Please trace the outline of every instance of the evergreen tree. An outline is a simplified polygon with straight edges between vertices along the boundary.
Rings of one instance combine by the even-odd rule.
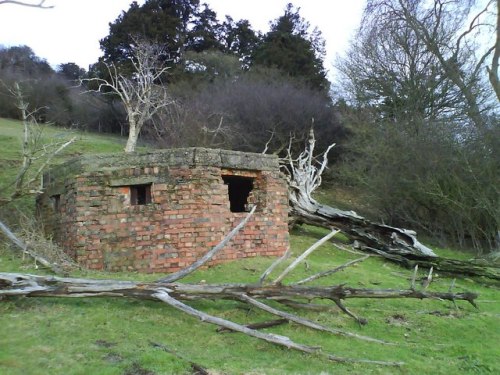
[[[229,16],[226,16],[226,19],[222,25],[222,35],[225,52],[237,54],[240,57],[245,67],[249,65],[251,61],[251,57],[257,46],[261,41],[261,35],[257,33],[253,30],[249,21],[244,19],[236,22]]]
[[[174,63],[178,61],[185,47],[188,37],[189,25],[197,14],[199,6],[199,0],[147,0],[144,5],[140,6],[134,0],[128,11],[122,13],[114,23],[110,23],[110,34],[99,42],[104,54],[104,60],[118,65],[128,61],[132,55],[133,45],[133,39],[148,40],[163,47],[166,51],[165,59]]]
[[[66,63],[60,64],[57,68],[57,73],[63,77],[67,79],[72,81],[76,81],[83,78],[86,74],[86,71],[73,62],[68,62],[70,63]]]
[[[329,84],[326,78],[326,72],[323,66],[323,59],[325,54],[324,41],[319,30],[314,29],[312,33],[309,32],[310,25],[300,16],[299,12],[300,8],[295,9],[292,4],[287,4],[284,15],[280,17],[272,24],[271,29],[264,37],[262,42],[256,49],[253,54],[252,59],[252,64],[258,64],[279,69],[289,76],[303,81],[313,88],[324,91],[328,90]]]
[[[196,18],[193,22],[193,28],[189,31],[186,49],[192,50],[196,52],[200,52],[208,50],[221,50],[223,47],[220,41],[221,37],[221,24],[218,22],[216,13],[212,10],[211,10],[207,4],[203,4],[203,9],[197,13]]]
[[[32,78],[39,78],[45,76],[49,76],[54,72],[45,59],[38,57],[30,47],[25,45],[23,46],[15,46],[7,48],[0,48],[0,78],[4,77],[7,75],[17,75],[22,76],[23,79]]]

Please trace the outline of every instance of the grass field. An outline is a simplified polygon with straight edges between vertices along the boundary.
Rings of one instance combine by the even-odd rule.
[[[368,320],[368,325],[360,326],[336,308],[327,311],[317,312],[279,308],[296,313],[325,325],[393,342],[394,346],[376,344],[314,331],[292,323],[264,330],[287,336],[300,343],[320,346],[327,352],[346,357],[405,362],[400,368],[361,364],[338,364],[317,356],[307,355],[278,347],[238,333],[216,333],[216,327],[190,317],[160,303],[116,298],[74,299],[52,298],[10,298],[0,301],[0,374],[191,374],[190,360],[218,374],[500,374],[500,299],[499,286],[485,280],[458,277],[454,291],[471,291],[479,293],[479,310],[464,302],[451,303],[442,301],[400,299],[394,300],[348,299],[345,306]],[[410,285],[411,272],[377,257],[373,257],[341,272],[316,281],[316,285],[346,284],[353,287],[405,289]],[[255,282],[274,259],[257,258],[233,262],[199,271],[183,280],[190,283]],[[189,303],[194,307],[213,315],[246,324],[273,319],[270,315],[237,302],[208,300]],[[342,264],[360,256],[342,250],[330,243],[321,247],[284,282],[292,281]],[[14,176],[17,163],[20,132],[18,122],[0,120],[0,183]],[[124,145],[122,139],[78,133],[79,141],[68,153],[120,151]],[[36,268],[31,261],[21,259],[6,242],[0,242],[0,271],[47,274],[46,270]],[[324,234],[323,230],[304,225],[290,235],[295,257]],[[72,276],[145,280],[155,280],[160,276],[128,273],[87,272],[73,271]],[[447,291],[452,279],[438,273],[429,289]],[[178,353],[179,357],[155,347],[151,343],[163,344]],[[447,249],[436,250],[442,254],[467,257]],[[59,129],[48,128],[45,133],[49,137],[59,134]]]

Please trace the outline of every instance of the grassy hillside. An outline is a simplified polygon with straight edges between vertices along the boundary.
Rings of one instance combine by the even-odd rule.
[[[113,298],[89,299],[25,298],[10,298],[0,301],[0,374],[192,374],[188,360],[198,363],[216,374],[490,374],[500,373],[499,351],[500,333],[500,306],[498,285],[468,278],[460,278],[455,281],[455,291],[472,291],[480,293],[478,310],[463,302],[453,303],[430,300],[347,300],[346,306],[369,321],[367,326],[360,326],[336,308],[320,312],[302,310],[294,312],[328,326],[391,341],[396,346],[387,346],[316,332],[292,323],[264,330],[284,335],[304,344],[319,345],[327,352],[341,356],[406,362],[402,368],[357,364],[337,364],[318,357],[280,348],[237,333],[216,333],[216,327],[196,320],[160,303]],[[362,263],[317,281],[317,285],[346,284],[353,287],[380,288],[408,288],[411,272],[376,257],[372,257]],[[238,261],[200,271],[187,278],[184,282],[255,282],[274,259],[258,258]],[[198,301],[189,304],[210,314],[245,324],[274,319],[270,315],[236,302],[228,301]],[[284,282],[296,280],[342,264],[360,256],[344,251],[330,243],[320,248]],[[19,122],[0,120],[0,181],[4,182],[15,174],[20,136]],[[66,153],[120,151],[124,145],[122,139],[78,133],[79,142]],[[22,260],[0,236],[0,271],[49,274],[28,260]],[[291,234],[292,250],[296,256],[323,235],[325,231],[305,225]],[[129,273],[113,274],[81,270],[73,272],[71,276],[144,280],[155,280],[160,276]],[[430,290],[447,291],[452,280],[444,275],[436,275]],[[164,345],[180,354],[183,359],[152,346],[152,342]],[[46,128],[46,137],[56,137],[60,129]]]
[[[120,137],[107,135],[96,135],[89,133],[78,132],[50,126],[41,126],[41,144],[66,140],[76,136],[76,142],[68,147],[62,152],[61,156],[56,158],[53,162],[58,163],[70,157],[76,157],[83,153],[96,153],[117,152],[122,151],[125,144],[125,139]],[[21,151],[23,128],[23,124],[19,121],[4,119],[0,119],[0,189],[3,189],[0,195],[5,197],[10,188],[9,184],[13,182],[21,164]],[[23,209],[33,209],[33,199],[17,201],[17,208]],[[9,207],[9,211],[16,208],[16,207]],[[2,217],[2,212],[0,212],[0,217]]]

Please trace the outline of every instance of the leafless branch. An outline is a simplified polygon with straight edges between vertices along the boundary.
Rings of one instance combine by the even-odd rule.
[[[292,203],[299,203],[306,206],[310,206],[315,201],[312,197],[313,192],[321,185],[322,179],[322,174],[327,166],[328,162],[328,153],[335,144],[331,144],[323,154],[323,159],[318,167],[315,162],[316,160],[314,154],[316,140],[315,139],[313,128],[311,128],[307,147],[300,154],[295,160],[291,153],[291,144],[292,140],[290,139],[287,155],[283,161],[284,168],[286,173],[289,184],[289,198]]]
[[[50,262],[46,259],[38,254],[37,254],[30,250],[26,244],[20,239],[0,220],[0,231],[8,238],[19,248],[22,253],[27,255],[32,258],[37,262],[50,269],[57,274],[61,274],[63,273],[59,266]]]
[[[492,2],[490,1],[485,8],[474,16],[469,25],[468,29],[458,36],[458,37],[455,44],[455,49],[456,51],[460,50],[462,41],[465,38],[477,28],[483,26],[485,26],[485,24],[479,22],[479,18],[483,15],[488,12],[488,9]]]
[[[277,316],[281,317],[298,324],[317,330],[331,333],[337,335],[354,338],[366,341],[379,343],[380,344],[391,345],[395,345],[394,344],[381,340],[375,339],[370,337],[359,335],[341,330],[335,329],[330,328],[306,319],[300,317],[296,315],[285,312],[274,308],[244,294],[239,295],[239,297],[242,301],[246,302],[262,310]]]
[[[141,40],[135,39],[132,48],[133,53],[130,59],[134,72],[131,77],[121,73],[114,63],[105,63],[109,78],[91,78],[82,80],[82,82],[92,82],[98,85],[97,90],[88,90],[93,92],[108,89],[119,97],[125,108],[129,125],[129,133],[127,143],[125,147],[125,152],[134,152],[140,132],[145,124],[149,121],[160,111],[173,103],[165,85],[161,83],[161,79],[169,68],[160,58],[165,54],[163,49],[157,45]]]
[[[273,281],[273,285],[274,284],[280,283],[286,275],[292,271],[297,265],[314,251],[329,240],[339,232],[339,230],[332,230],[332,231],[314,244],[298,257]]]
[[[321,352],[321,348],[300,344],[293,341],[288,337],[280,335],[264,333],[227,320],[210,315],[195,309],[171,297],[167,290],[160,290],[152,296],[181,311],[190,315],[196,317],[202,321],[224,327],[234,331],[240,332],[250,336],[258,338],[265,341],[292,349],[311,354],[315,353],[323,355],[330,360],[337,362],[348,363],[368,363],[393,366],[399,366],[403,363],[397,362],[377,361],[339,357],[331,354]]]
[[[0,205],[8,203],[15,199],[27,194],[31,194],[40,192],[42,183],[41,177],[44,170],[52,161],[54,157],[60,154],[63,150],[76,141],[76,136],[66,141],[42,143],[42,132],[34,116],[35,111],[31,112],[27,111],[29,106],[25,99],[19,84],[16,82],[12,87],[8,87],[9,91],[15,99],[17,107],[20,111],[23,128],[23,136],[21,148],[22,159],[21,166],[14,181],[12,182],[13,192],[0,197]],[[40,164],[34,169],[36,162]]]
[[[262,154],[266,154],[268,150],[270,143],[274,137],[275,133],[276,132],[272,131],[270,136],[268,140],[265,144],[264,151],[263,149]]]
[[[418,264],[416,264],[414,268],[414,271],[412,276],[410,288],[411,290],[415,290],[416,286],[415,282],[418,270]]]
[[[500,57],[500,0],[497,0],[497,10],[496,33],[496,40],[494,48],[494,52],[492,60],[491,67],[487,67],[490,82],[494,90],[498,100],[500,103],[500,80],[498,71],[499,67]]]
[[[261,276],[259,279],[259,283],[261,284],[266,280],[270,273],[272,273],[275,268],[290,257],[292,253],[290,247],[288,247],[285,253],[279,258],[274,261],[269,267]]]
[[[370,256],[371,255],[366,255],[362,257],[354,260],[352,260],[340,266],[333,269],[321,272],[304,279],[291,284],[292,285],[301,285],[315,280],[322,277],[325,277],[342,270],[357,263],[361,262],[369,258]]]
[[[42,0],[37,3],[29,3],[21,1],[11,0],[0,0],[0,5],[9,4],[38,8],[43,9],[49,9],[55,7],[52,5],[44,5],[44,4],[46,0]]]

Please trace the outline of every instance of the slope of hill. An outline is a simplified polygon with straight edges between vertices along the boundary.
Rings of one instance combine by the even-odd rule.
[[[190,360],[204,367],[214,374],[341,374],[345,373],[372,374],[500,374],[498,355],[500,312],[499,286],[478,279],[463,278],[454,281],[454,291],[459,292],[467,290],[479,293],[478,310],[463,302],[454,303],[432,300],[391,299],[348,299],[346,306],[369,322],[363,327],[332,305],[327,310],[293,309],[277,304],[273,306],[305,317],[327,326],[394,342],[394,347],[314,331],[292,323],[270,328],[264,331],[284,335],[304,344],[321,346],[325,352],[334,353],[338,356],[406,362],[403,367],[386,367],[359,363],[339,364],[320,357],[283,349],[238,333],[217,333],[216,327],[200,322],[165,305],[155,302],[106,297],[98,299],[26,298],[7,298],[0,301],[0,374],[194,374]],[[345,284],[352,287],[407,289],[413,273],[376,257],[371,257],[360,264],[315,281],[314,285]],[[274,259],[258,258],[238,261],[198,271],[182,281],[194,283],[255,282]],[[0,183],[4,184],[16,174],[22,130],[19,122],[0,119]],[[294,281],[343,264],[361,256],[344,250],[330,242],[320,247],[285,282]],[[246,324],[271,320],[273,316],[235,301],[214,301],[204,300],[190,303],[193,307],[219,317]],[[121,151],[124,143],[122,138],[76,133],[79,142],[66,151],[66,157],[81,153]],[[50,274],[28,259],[22,259],[0,234],[0,272],[18,272],[36,274]],[[324,234],[323,230],[303,225],[291,233],[292,249],[296,257]],[[93,278],[108,278],[151,281],[157,279],[158,275],[96,272],[73,270],[71,276]],[[447,291],[453,280],[443,275],[435,275],[429,290]],[[47,128],[43,131],[48,139],[62,136],[61,128]],[[179,355],[172,354],[151,343],[162,344]],[[275,277],[288,265],[289,261],[271,274]],[[424,279],[426,271],[421,270],[416,280]],[[13,208],[3,215],[16,216]],[[31,197],[21,204],[30,205]]]

